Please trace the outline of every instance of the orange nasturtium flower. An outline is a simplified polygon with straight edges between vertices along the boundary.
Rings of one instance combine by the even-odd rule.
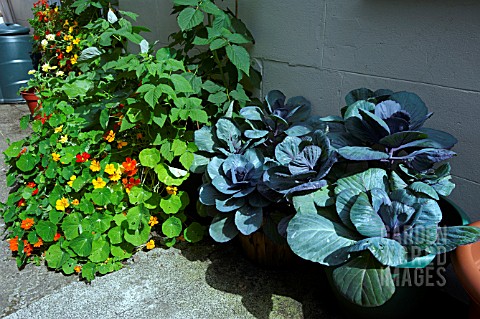
[[[28,182],[27,185],[28,188],[35,188],[36,184],[37,183],[32,182]]]
[[[77,273],[80,273],[82,269],[82,267],[78,265],[74,267],[74,271]]]
[[[34,219],[30,218],[26,218],[25,220],[22,220],[21,225],[20,227],[25,230],[29,230],[34,224]]]
[[[105,138],[107,142],[113,142],[115,138],[115,134],[113,130],[110,130],[106,136]]]
[[[128,176],[132,176],[136,174],[137,170],[136,166],[137,164],[136,160],[132,160],[131,158],[127,157],[125,162],[122,163],[122,165],[127,175]]]
[[[27,256],[30,256],[33,250],[33,246],[26,240],[24,240],[24,251]]]
[[[118,149],[122,149],[124,146],[128,145],[128,143],[124,141],[118,140],[117,143],[117,147]]]
[[[178,188],[175,186],[168,186],[167,185],[166,190],[169,195],[176,195],[178,191]]]
[[[77,199],[75,199],[71,202],[73,203],[71,204],[76,206],[80,204],[79,200]]]
[[[101,170],[100,162],[99,162],[96,160],[92,160],[90,167],[90,170],[94,172],[97,172]]]
[[[13,251],[18,251],[18,236],[15,237],[10,239],[9,242],[10,250]]]
[[[56,235],[54,237],[54,241],[58,241],[60,239],[61,235],[60,233],[56,233]]]
[[[37,248],[43,245],[43,240],[39,237],[37,242],[33,245],[36,249]]]
[[[51,156],[52,154],[52,159],[56,162],[58,162],[60,159],[60,155],[56,153],[52,153]]]
[[[157,217],[153,216],[150,216],[150,218],[148,224],[152,227],[160,222],[158,220]]]
[[[94,189],[104,188],[106,186],[106,182],[100,177],[99,177],[96,179],[92,180],[92,184],[94,185]]]
[[[73,187],[73,183],[76,179],[77,178],[76,175],[72,175],[70,178],[70,180],[66,183],[71,187]]]
[[[155,243],[154,240],[151,240],[147,242],[146,246],[147,250],[148,248],[149,250],[154,248],[155,247]]]
[[[56,209],[61,211],[65,211],[66,208],[70,206],[68,199],[67,199],[63,197],[62,198],[56,201]]]

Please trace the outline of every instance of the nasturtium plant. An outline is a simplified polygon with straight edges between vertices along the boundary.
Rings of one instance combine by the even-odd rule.
[[[103,1],[79,1],[72,4],[76,15],[84,16],[93,10],[100,14],[92,15],[92,20],[81,25],[82,43],[86,49],[80,52],[76,65],[78,72],[69,72],[66,76],[43,79],[49,83],[40,94],[42,107],[41,112],[34,120],[22,119],[23,127],[30,126],[33,132],[29,137],[11,144],[5,152],[6,163],[10,166],[8,173],[8,186],[13,188],[6,204],[0,210],[9,231],[11,249],[17,257],[19,267],[32,260],[38,262],[44,258],[48,266],[68,274],[76,272],[89,282],[98,274],[103,274],[122,268],[123,261],[140,249],[151,249],[157,245],[173,246],[177,241],[198,242],[203,238],[205,229],[196,215],[188,214],[192,195],[198,185],[184,182],[191,178],[190,168],[195,160],[194,154],[199,150],[193,141],[195,128],[212,122],[212,113],[205,109],[202,90],[204,82],[208,88],[212,81],[191,72],[193,67],[174,49],[164,48],[154,51],[139,33],[147,29],[132,25],[135,14],[118,10]],[[249,100],[240,89],[236,93],[228,91],[240,100]],[[129,53],[128,46],[140,46],[140,53]]]

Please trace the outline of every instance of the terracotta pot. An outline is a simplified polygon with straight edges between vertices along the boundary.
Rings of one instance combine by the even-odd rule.
[[[469,296],[471,301],[469,311],[469,318],[480,318],[480,241],[472,244],[457,247],[451,257],[454,270],[460,282]],[[470,226],[480,227],[480,221],[477,221],[470,224]]]
[[[32,116],[39,112],[40,108],[41,110],[41,106],[38,102],[39,98],[34,92],[30,90],[31,91],[25,91],[21,92],[22,97],[23,97],[27,104],[29,108],[30,112]]]

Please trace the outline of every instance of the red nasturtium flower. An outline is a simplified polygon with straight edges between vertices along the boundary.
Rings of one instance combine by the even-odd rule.
[[[140,184],[140,179],[135,179],[132,177],[128,178],[130,179],[124,178],[123,177],[122,182],[125,188],[127,193],[129,193],[131,188]]]
[[[32,192],[32,196],[33,196],[37,195],[39,191],[38,188],[34,189]]]
[[[24,198],[20,199],[17,203],[17,207],[20,207],[25,206],[25,199]]]
[[[82,154],[77,154],[76,157],[76,162],[78,163],[82,163],[88,161],[90,157],[90,154],[86,153],[88,152],[83,152]]]
[[[58,241],[60,239],[61,235],[60,233],[56,233],[56,235],[54,237],[54,241]]]
[[[127,175],[128,176],[132,176],[136,174],[137,170],[136,166],[137,164],[136,160],[132,160],[131,158],[127,157],[125,162],[121,163],[124,168],[125,172]]]
[[[33,246],[26,240],[24,240],[24,251],[27,256],[30,256],[33,250]]]
[[[28,188],[35,188],[36,184],[37,183],[32,182],[28,182],[27,185]]]
[[[21,228],[25,230],[29,230],[34,224],[34,219],[30,218],[25,218],[27,219],[23,220],[22,219]]]
[[[9,242],[10,250],[13,251],[18,251],[18,236],[15,237],[10,239]]]

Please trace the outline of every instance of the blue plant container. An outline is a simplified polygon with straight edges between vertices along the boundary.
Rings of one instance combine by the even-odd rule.
[[[0,103],[12,103],[21,102],[24,100],[18,93],[21,87],[26,85],[30,77],[27,72],[33,68],[31,57],[32,47],[32,39],[29,33],[30,29],[17,24],[8,23],[4,24],[0,24]]]

